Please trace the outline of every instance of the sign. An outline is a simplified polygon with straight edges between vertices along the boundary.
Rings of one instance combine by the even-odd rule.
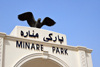
[[[45,37],[41,38],[43,39],[43,41],[47,42],[51,41],[56,42],[58,40],[60,43],[61,45],[63,41],[64,43],[64,38],[62,36],[60,39],[59,35],[55,36],[54,40],[53,37],[52,39],[53,33],[49,33],[48,36],[49,37]],[[27,32],[25,32],[21,30],[20,35],[25,38],[27,37],[34,38],[39,38],[39,33],[34,33],[34,29],[31,35],[30,32],[31,34],[30,30]]]
[[[36,51],[34,50],[41,51],[45,51],[43,49],[45,48],[43,44],[36,44],[22,41],[16,41],[16,48],[27,49],[32,50]],[[53,46],[50,48],[52,48],[52,52],[55,53],[66,55],[68,55],[67,50],[66,48],[61,48]]]
[[[54,44],[63,45],[67,45],[66,38],[67,37],[63,34],[58,33],[46,30],[35,28],[28,27],[16,26],[14,30],[12,31],[10,35],[17,36],[18,37],[25,38],[38,41],[46,42]]]

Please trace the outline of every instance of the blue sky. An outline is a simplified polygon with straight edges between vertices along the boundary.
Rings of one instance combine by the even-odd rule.
[[[42,21],[45,17],[49,17],[53,19],[56,23],[55,25],[51,27],[43,26],[42,29],[45,29],[53,31],[64,34],[68,37],[67,38],[68,45],[75,46],[84,46],[88,48],[93,49],[92,56],[93,66],[95,67],[99,67],[100,65],[100,32],[100,0],[15,0],[8,0],[10,1],[4,0],[0,0],[0,32],[5,32],[8,36],[10,33],[16,25],[23,26],[25,26],[29,27],[26,21],[23,22],[18,20],[17,15],[18,15],[24,12],[31,11],[33,14],[36,20],[41,17]]]

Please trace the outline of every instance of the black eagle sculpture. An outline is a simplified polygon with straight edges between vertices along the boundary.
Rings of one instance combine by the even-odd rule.
[[[19,15],[18,14],[18,19],[22,21],[28,20],[27,21],[27,22],[31,28],[32,27],[40,28],[44,25],[51,26],[55,24],[55,20],[54,22],[51,18],[47,17],[46,16],[42,22],[41,23],[41,18],[39,18],[36,22],[33,15],[31,12],[26,12],[24,13],[23,13]]]

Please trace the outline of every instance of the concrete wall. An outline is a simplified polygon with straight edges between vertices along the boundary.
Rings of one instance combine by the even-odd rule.
[[[58,66],[63,67],[93,67],[92,62],[91,54],[92,50],[85,47],[78,46],[76,47],[72,46],[68,46],[67,43],[67,41],[63,42],[66,43],[66,44],[61,44],[58,42],[55,43],[51,42],[45,42],[40,40],[36,40],[34,39],[21,37],[18,33],[19,29],[20,28],[20,30],[23,29],[21,30],[26,29],[24,30],[28,29],[25,27],[19,27],[18,29],[15,29],[11,35],[7,35],[4,33],[0,33],[0,65],[1,65],[0,67],[18,67],[22,66],[26,63],[30,62],[31,59],[32,61],[37,59],[44,62],[44,61],[40,59],[46,59],[47,62],[51,62],[49,61],[50,59],[53,63],[50,64],[60,65]],[[66,39],[65,35],[59,34],[58,32],[58,35],[60,35],[64,37],[65,39],[66,40]],[[30,48],[27,46],[25,45],[29,45],[30,43]],[[16,35],[15,31],[18,30]],[[34,44],[34,46],[31,45]],[[36,29],[35,31],[37,32]],[[43,31],[45,30],[40,30]],[[54,32],[53,34],[55,34]],[[45,36],[45,33],[44,34]],[[18,35],[20,36],[17,36]]]

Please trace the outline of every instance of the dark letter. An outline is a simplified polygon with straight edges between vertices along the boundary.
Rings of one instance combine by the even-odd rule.
[[[59,52],[60,54],[59,49],[57,46],[56,53]]]
[[[41,45],[41,51],[43,51],[43,45]]]
[[[65,49],[65,50],[65,54],[67,54],[68,56],[67,49]]]
[[[52,47],[52,51],[54,54],[55,48],[55,47]]]
[[[29,47],[27,48],[30,49],[30,43],[25,42],[27,43],[25,43],[25,48]]]
[[[63,48],[61,48],[61,54],[65,54],[63,52]]]
[[[17,40],[16,42],[16,47],[21,47],[22,49],[22,41],[20,41],[20,44]]]
[[[35,51],[35,47],[33,42],[31,48],[32,50],[34,48]]]
[[[40,48],[39,44],[36,44],[36,49],[39,50],[39,46]]]

